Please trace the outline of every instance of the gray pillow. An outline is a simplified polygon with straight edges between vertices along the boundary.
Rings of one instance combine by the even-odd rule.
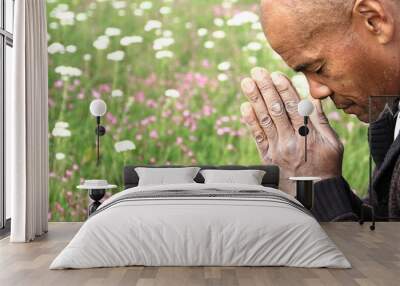
[[[205,180],[205,184],[214,183],[227,183],[240,184],[257,185],[261,185],[264,176],[266,172],[262,170],[225,170],[205,169],[200,172],[202,176],[203,176]]]
[[[177,184],[191,183],[195,183],[194,179],[201,168],[197,167],[193,167],[171,168],[154,168],[138,167],[134,169],[137,173],[139,178],[138,186],[154,185]]]

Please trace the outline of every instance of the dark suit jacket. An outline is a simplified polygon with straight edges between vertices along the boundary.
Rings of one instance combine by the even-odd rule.
[[[374,207],[377,218],[385,219],[387,216],[400,218],[400,136],[393,142],[395,122],[393,115],[385,111],[376,122],[370,124],[369,131],[370,138],[369,142],[372,157],[375,163],[376,167],[373,173],[371,185],[369,189],[369,197],[363,200]],[[314,192],[314,206],[312,212],[318,220],[323,221],[358,220],[361,210],[361,206],[363,202],[351,189],[349,185],[343,177],[338,177],[320,181],[315,184]],[[360,166],[360,168],[369,168],[369,166]]]

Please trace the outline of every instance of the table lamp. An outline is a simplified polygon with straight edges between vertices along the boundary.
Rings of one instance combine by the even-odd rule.
[[[298,131],[301,136],[305,137],[305,162],[307,162],[307,135],[309,134],[309,130],[307,126],[308,124],[309,116],[313,113],[314,109],[314,106],[310,100],[306,99],[299,101],[298,108],[298,113],[302,116],[304,117],[304,125],[300,127]]]
[[[105,102],[104,101],[100,99],[96,99],[91,102],[90,107],[90,113],[94,116],[96,117],[96,123],[97,125],[95,131],[97,138],[96,144],[97,156],[97,160],[96,165],[98,166],[100,162],[100,136],[103,136],[106,132],[106,130],[104,126],[100,125],[100,118],[105,114],[107,110],[107,106]]]

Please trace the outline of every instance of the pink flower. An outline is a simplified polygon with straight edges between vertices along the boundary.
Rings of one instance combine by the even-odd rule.
[[[143,91],[138,91],[140,92],[136,93],[135,97],[136,101],[140,102],[144,102],[145,98],[145,95]]]
[[[110,124],[115,125],[117,123],[117,119],[116,117],[111,114],[113,113],[107,112],[106,114],[106,118]]]
[[[73,175],[73,171],[72,171],[68,169],[67,171],[66,169],[65,176],[69,178],[70,177]]]
[[[157,81],[157,77],[155,73],[151,73],[148,78],[145,79],[145,85],[150,86],[151,86]]]
[[[195,77],[197,84],[200,88],[204,88],[206,85],[208,81],[208,78],[205,76],[201,74],[197,73],[196,72]]]
[[[218,128],[217,130],[217,134],[220,136],[224,135],[224,130],[222,128]]]
[[[54,82],[54,86],[57,88],[62,88],[64,84],[65,83],[61,80],[58,80]]]
[[[176,140],[176,144],[181,145],[183,142],[183,138],[181,137],[177,137]]]
[[[102,93],[109,93],[111,92],[111,88],[110,85],[106,84],[101,84],[99,87],[99,92]]]
[[[150,163],[152,164],[156,163],[156,159],[153,157],[151,158],[150,159]]]
[[[143,135],[141,134],[136,134],[135,138],[136,138],[137,141],[141,141],[143,139]]]
[[[202,111],[204,116],[211,116],[213,112],[213,108],[211,106],[207,105],[204,105]]]
[[[209,68],[210,66],[210,64],[208,60],[206,59],[205,58],[202,62],[202,66],[205,68]]]
[[[96,98],[100,98],[101,96],[101,95],[97,90],[93,89],[92,92],[92,96]]]
[[[60,214],[64,213],[64,209],[59,202],[56,202],[55,205],[56,210],[60,213],[62,213]]]
[[[150,137],[150,138],[154,139],[158,139],[159,135],[158,137],[158,133],[157,130],[152,130],[149,135]]]
[[[79,166],[77,164],[73,164],[73,168],[72,166],[73,170],[75,170],[75,171],[79,170]]]
[[[157,102],[155,100],[149,99],[148,101],[147,99],[146,105],[150,108],[156,108],[157,106]]]
[[[80,92],[77,96],[78,99],[82,99],[81,100],[85,98],[85,96],[84,92]]]
[[[79,79],[75,79],[73,82],[74,85],[76,86],[80,85],[80,80]]]
[[[48,106],[51,107],[55,106],[55,104],[54,100],[49,97],[48,100]]]

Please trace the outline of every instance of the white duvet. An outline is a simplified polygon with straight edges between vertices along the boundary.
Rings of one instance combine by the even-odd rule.
[[[135,265],[156,266],[277,266],[351,268],[350,264],[313,217],[290,205],[258,198],[199,198],[195,197],[175,198],[158,198],[122,201],[112,205],[115,200],[133,192],[180,190],[201,190],[213,188],[217,190],[261,190],[288,198],[289,196],[275,189],[251,185],[211,184],[195,184],[188,184],[138,187],[128,189],[113,196],[99,206],[104,209],[87,220],[72,240],[50,265],[50,269],[106,267]]]

